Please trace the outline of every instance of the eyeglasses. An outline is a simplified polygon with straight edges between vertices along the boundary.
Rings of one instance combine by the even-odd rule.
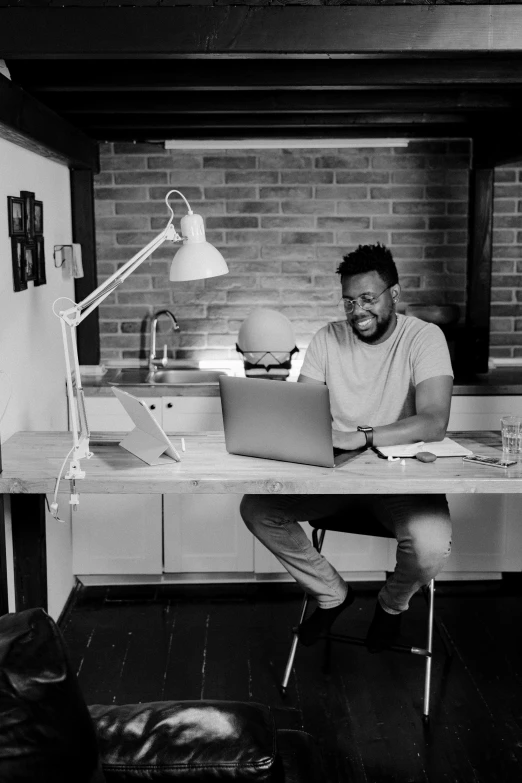
[[[358,304],[361,309],[365,310],[369,310],[382,295],[387,290],[393,286],[389,285],[377,295],[369,294],[363,294],[355,299],[351,299],[347,297],[342,297],[340,301],[343,305],[346,313],[352,313],[355,308],[355,304]]]

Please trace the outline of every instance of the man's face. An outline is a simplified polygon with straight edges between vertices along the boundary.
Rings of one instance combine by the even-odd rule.
[[[398,284],[386,289],[386,284],[377,272],[373,271],[368,273],[342,278],[342,293],[343,299],[354,300],[362,296],[373,296],[376,301],[367,309],[362,308],[358,303],[354,303],[354,310],[350,313],[345,311],[347,320],[356,336],[366,343],[375,344],[383,342],[390,336],[396,326],[394,301],[398,296],[400,288]]]

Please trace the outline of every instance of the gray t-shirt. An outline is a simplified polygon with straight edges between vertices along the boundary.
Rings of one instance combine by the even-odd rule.
[[[366,343],[357,338],[346,321],[333,322],[322,328],[314,336],[307,350],[301,370],[301,374],[317,381],[325,382],[329,389],[333,428],[340,431],[353,431],[360,425],[376,426],[389,424],[415,414],[415,386],[428,378],[445,375],[453,376],[451,362],[445,336],[438,326],[413,317],[397,314],[397,324],[395,330],[385,342],[373,345]]]

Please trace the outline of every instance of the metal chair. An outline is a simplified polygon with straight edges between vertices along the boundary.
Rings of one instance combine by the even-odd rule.
[[[435,586],[435,579],[423,588],[428,607],[428,611],[425,647],[410,646],[402,644],[395,644],[389,648],[395,651],[407,653],[425,657],[424,695],[423,700],[423,719],[426,724],[429,719],[433,631],[434,625],[440,635],[447,655],[451,657],[453,652],[452,645],[444,628],[437,619],[434,612]],[[346,516],[341,514],[334,515],[317,520],[308,522],[313,529],[312,534],[313,545],[320,552],[324,542],[326,531],[336,531],[390,538],[394,538],[393,534],[380,524],[376,518],[369,517],[367,511],[363,515],[355,514],[350,519],[349,530],[346,521]],[[305,616],[310,595],[305,594],[299,618],[299,623],[293,630],[293,639],[281,686],[281,693],[285,697],[294,662],[298,643],[298,629]],[[365,646],[365,639],[348,635],[341,635],[330,632],[324,637],[328,642],[333,641]],[[354,517],[359,517],[362,521],[354,521]]]

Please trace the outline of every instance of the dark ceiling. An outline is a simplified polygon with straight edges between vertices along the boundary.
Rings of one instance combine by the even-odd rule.
[[[472,5],[324,6],[178,5],[170,7],[99,7],[76,0],[66,7],[11,7],[0,10],[0,53],[10,69],[13,90],[3,87],[4,107],[0,101],[0,120],[29,137],[37,136],[46,107],[63,119],[63,136],[82,130],[84,148],[95,141],[160,141],[178,139],[339,138],[407,137],[412,138],[472,138],[474,151],[486,166],[522,157],[522,140],[518,131],[522,114],[522,5]],[[48,111],[45,144],[57,136],[57,125]],[[86,157],[82,148],[75,158]]]
[[[518,123],[522,106],[522,58],[516,54],[479,56],[407,56],[353,57],[349,59],[139,59],[56,59],[7,60],[13,81],[94,139],[102,141],[135,140],[161,141],[176,138],[337,137],[399,136],[416,137],[469,137],[477,133],[494,135]]]

